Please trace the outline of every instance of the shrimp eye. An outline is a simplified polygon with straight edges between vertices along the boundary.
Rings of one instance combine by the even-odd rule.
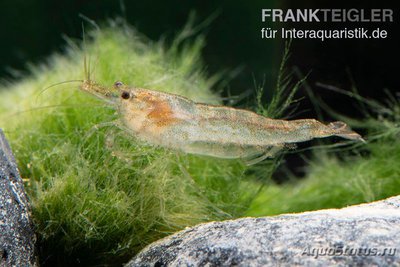
[[[124,84],[120,81],[116,81],[114,84],[115,87],[119,87],[123,85]]]
[[[129,99],[130,97],[130,93],[126,91],[123,91],[121,94],[121,98],[124,99]]]

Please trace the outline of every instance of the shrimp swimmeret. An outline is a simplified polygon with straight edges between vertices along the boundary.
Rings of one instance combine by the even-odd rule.
[[[272,157],[281,149],[292,144],[318,138],[333,136],[339,136],[347,139],[363,141],[361,136],[348,128],[346,124],[339,121],[330,123],[326,125],[314,119],[286,120],[271,119],[247,110],[239,109],[223,106],[216,106],[197,103],[179,95],[139,88],[130,87],[118,82],[109,88],[101,86],[89,80],[84,80],[81,89],[98,96],[110,100],[115,103],[120,114],[124,125],[133,135],[148,143],[182,151],[188,153],[197,154],[229,159],[242,158],[249,164],[254,164],[268,157]]]

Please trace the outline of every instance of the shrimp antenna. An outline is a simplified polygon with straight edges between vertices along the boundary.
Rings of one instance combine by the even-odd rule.
[[[86,80],[90,81],[90,59],[89,57],[89,62],[87,62],[87,51],[86,40],[86,36],[83,22],[82,24],[82,34],[83,42],[84,60],[84,75]],[[88,68],[89,66],[89,70]]]
[[[82,29],[84,48],[84,65],[85,77],[87,77],[87,81],[91,81],[91,73],[94,72],[94,67],[92,70],[91,67],[91,63],[90,54],[88,54],[88,60],[86,57],[87,52],[86,37],[84,26],[83,22],[82,25]],[[79,14],[79,17],[94,27],[98,33],[101,33],[100,28],[97,23],[93,20],[82,14]],[[97,64],[94,65],[94,66],[95,67]]]
[[[39,96],[43,94],[44,92],[53,87],[63,84],[75,82],[83,82],[83,80],[69,80],[67,81],[59,82],[46,87],[39,92],[38,95]]]

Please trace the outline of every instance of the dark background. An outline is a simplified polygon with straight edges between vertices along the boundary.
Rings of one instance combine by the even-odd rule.
[[[296,67],[304,74],[311,72],[306,80],[313,92],[338,111],[350,116],[361,116],[353,100],[344,96],[315,86],[316,81],[350,90],[353,81],[363,96],[380,100],[385,99],[384,88],[395,94],[399,89],[399,11],[396,7],[396,1],[328,1],[307,0],[294,1],[262,0],[244,1],[237,0],[205,1],[192,0],[188,1],[173,0],[169,1],[63,0],[56,1],[44,0],[0,0],[0,30],[2,38],[0,44],[0,78],[4,80],[17,80],[26,74],[26,64],[31,63],[38,63],[55,51],[61,51],[64,45],[63,34],[75,38],[82,38],[82,21],[81,14],[99,23],[108,18],[123,16],[127,21],[152,40],[157,40],[161,37],[170,38],[179,31],[187,21],[190,11],[196,11],[198,23],[217,13],[216,19],[205,29],[207,44],[204,50],[203,57],[210,74],[222,70],[242,67],[241,72],[229,83],[229,90],[237,94],[247,90],[254,90],[254,79],[260,84],[265,74],[267,82],[266,91],[272,86],[276,77],[279,63],[284,45],[284,39],[262,40],[260,31],[262,27],[317,29],[327,28],[336,29],[362,27],[373,29],[378,27],[388,31],[388,39],[374,39],[328,40],[324,41],[308,39],[294,40],[291,49],[291,56],[288,67]],[[280,24],[262,23],[261,18],[261,8],[365,8],[390,8],[394,10],[394,23],[335,23],[315,24],[310,23]],[[303,111],[297,118],[317,117],[313,107],[307,97],[300,104],[299,110]],[[304,88],[299,91],[298,98],[306,95]],[[325,120],[333,119],[325,114]]]

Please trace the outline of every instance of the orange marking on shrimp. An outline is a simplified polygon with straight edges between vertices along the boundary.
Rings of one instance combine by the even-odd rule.
[[[171,106],[166,102],[161,100],[153,99],[151,100],[146,101],[149,105],[153,107],[153,109],[149,114],[148,112],[147,118],[160,127],[167,126],[169,126],[174,123],[178,121],[174,116]]]

